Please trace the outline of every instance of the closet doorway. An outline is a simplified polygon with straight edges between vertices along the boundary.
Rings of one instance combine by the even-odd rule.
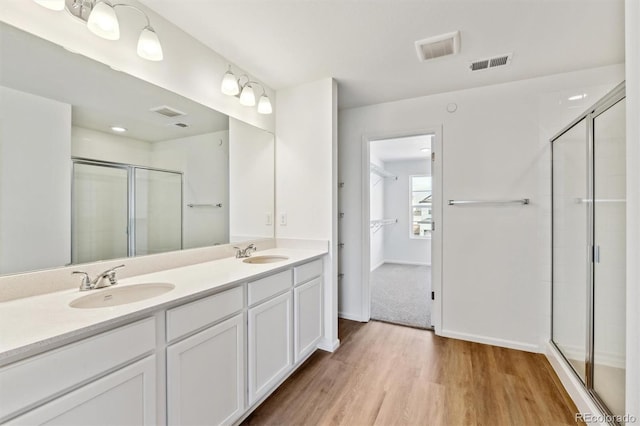
[[[415,135],[389,138],[373,139],[368,141],[369,191],[369,233],[368,262],[370,313],[370,319],[427,329],[433,328],[432,311],[432,248],[434,224],[434,205],[432,157],[435,133],[424,133]]]

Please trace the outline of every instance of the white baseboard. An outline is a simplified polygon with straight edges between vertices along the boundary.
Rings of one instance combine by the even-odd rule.
[[[404,265],[425,266],[431,266],[431,263],[424,262],[404,261],[402,260],[384,259],[383,263],[399,264]]]
[[[594,417],[602,417],[604,413],[602,413],[584,388],[582,383],[578,378],[559,352],[550,341],[548,341],[545,354],[551,365],[565,389],[575,404],[579,413],[588,413],[594,415]],[[608,423],[587,423],[598,425],[608,425]]]
[[[371,267],[370,271],[373,271],[381,266],[385,263],[385,260],[384,260],[380,261],[380,262],[376,264]]]
[[[319,350],[320,349],[329,352],[334,352],[340,345],[340,340],[338,339],[334,340],[336,341],[331,341],[327,339],[321,339],[317,346]]]
[[[338,317],[341,318],[348,320],[356,321],[361,322],[368,322],[368,320],[363,318],[361,315],[357,315],[343,312],[338,312]]]
[[[485,344],[513,349],[537,353],[543,353],[544,349],[537,345],[528,343],[490,337],[478,335],[457,332],[449,330],[443,329],[440,335],[445,337]]]

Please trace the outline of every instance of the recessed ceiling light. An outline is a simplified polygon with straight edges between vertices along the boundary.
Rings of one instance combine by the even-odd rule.
[[[423,152],[427,152],[431,149],[424,147],[426,148],[421,148],[420,151]]]
[[[115,132],[122,133],[127,131],[127,129],[123,127],[119,126],[111,126],[110,129]]]
[[[587,96],[587,94],[585,93],[581,94],[580,94],[572,96],[568,98],[569,101],[573,101],[585,99]]]

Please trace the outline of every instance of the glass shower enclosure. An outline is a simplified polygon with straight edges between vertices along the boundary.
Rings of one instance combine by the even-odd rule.
[[[182,203],[182,173],[117,163],[113,163],[81,159],[73,159],[72,184],[72,231],[71,258],[73,264],[172,251],[181,249],[183,244]]]
[[[552,156],[552,341],[572,368],[596,403],[607,413],[622,416],[625,412],[625,374],[626,238],[625,86],[623,82],[551,140]]]

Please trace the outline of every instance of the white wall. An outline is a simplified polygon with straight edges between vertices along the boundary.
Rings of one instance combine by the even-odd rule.
[[[340,114],[340,173],[345,185],[339,202],[346,214],[341,238],[346,241],[361,241],[361,187],[361,141],[364,134],[399,134],[442,125],[443,134],[441,155],[443,167],[443,200],[458,199],[531,198],[532,204],[527,206],[496,208],[444,206],[442,225],[443,238],[442,259],[443,278],[441,299],[442,307],[441,334],[449,336],[539,352],[549,338],[550,322],[550,136],[584,110],[589,104],[569,104],[567,98],[573,94],[587,92],[590,104],[624,79],[622,66],[618,65],[394,102],[344,110]],[[361,253],[359,245],[345,246],[343,271],[345,276],[340,289],[340,310],[344,316],[362,317]],[[457,103],[457,113],[447,113],[447,103]]]
[[[626,395],[626,412],[640,419],[640,313],[638,309],[640,298],[640,234],[640,121],[640,64],[640,3],[635,0],[626,0],[625,6],[626,60],[627,128],[626,154],[627,158],[627,260],[626,264],[627,278],[627,309],[626,340],[627,344]]]
[[[417,238],[410,238],[411,225],[410,220],[410,206],[411,202],[410,185],[410,175],[431,175],[431,160],[420,160],[390,161],[385,163],[386,170],[397,176],[398,180],[386,179],[384,183],[385,191],[384,203],[385,217],[391,219],[397,219],[399,223],[384,227],[384,256],[385,262],[424,265],[431,265],[431,239]]]
[[[153,167],[183,172],[183,248],[193,248],[229,242],[229,131],[216,132],[153,143],[151,155]],[[222,204],[222,208],[209,207],[189,208],[185,205],[192,204]]]
[[[143,166],[151,166],[151,161],[150,155],[151,149],[151,143],[118,135],[111,134],[81,127],[73,126],[71,129],[71,155],[75,157]]]
[[[0,241],[0,273],[4,274],[60,266],[70,262],[70,186],[71,106],[34,95],[0,87],[0,227],[2,234]],[[25,158],[30,166],[25,167]]]
[[[236,242],[259,238],[272,238],[274,234],[275,158],[275,142],[274,135],[232,118],[229,121],[229,160],[230,164],[229,185],[232,196],[230,202],[230,242]]]
[[[161,41],[165,59],[157,63],[138,58],[135,48],[141,22],[141,16],[134,11],[128,10],[118,11],[121,30],[121,39],[116,42],[105,40],[95,36],[88,32],[85,25],[67,13],[48,10],[32,1],[12,0],[2,0],[0,4],[0,20],[81,54],[139,78],[179,94],[230,116],[271,131],[275,128],[275,115],[259,115],[255,107],[242,107],[236,98],[223,95],[220,91],[220,82],[230,63],[225,59],[177,27],[134,0],[128,0],[127,3],[141,8],[149,15],[151,22]],[[265,87],[272,102],[275,96],[272,89]],[[244,70],[234,67],[238,74],[243,74]]]
[[[281,238],[329,241],[329,255],[325,267],[324,304],[324,337],[323,346],[330,347],[337,345],[337,233],[337,139],[337,85],[334,80],[328,78],[279,91],[276,102],[278,114],[276,120],[276,224],[276,237]],[[286,224],[280,224],[281,215],[286,215]]]

